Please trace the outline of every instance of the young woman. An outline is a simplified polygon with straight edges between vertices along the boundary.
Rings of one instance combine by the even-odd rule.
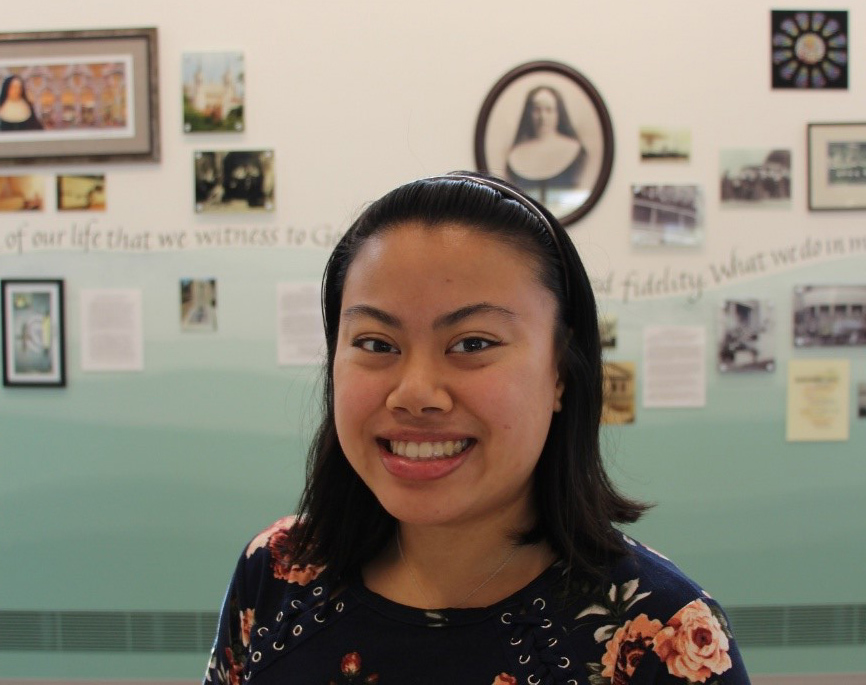
[[[667,560],[620,533],[613,524],[635,522],[646,507],[619,494],[604,472],[598,442],[602,399],[602,364],[595,303],[589,280],[571,240],[552,215],[511,185],[490,176],[460,172],[407,183],[369,206],[340,241],[326,266],[323,287],[327,356],[322,422],[309,454],[308,478],[297,516],[278,521],[255,538],[242,554],[227,594],[205,682],[439,684],[496,685],[522,683],[749,683],[724,616],[714,601]]]

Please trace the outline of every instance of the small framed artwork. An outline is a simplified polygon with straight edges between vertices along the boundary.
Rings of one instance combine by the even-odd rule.
[[[773,305],[770,301],[753,298],[741,298],[722,301],[718,315],[717,343],[718,355],[717,369],[722,373],[729,373],[761,371],[771,372],[775,370],[775,318]]]
[[[481,107],[475,130],[475,157],[477,168],[508,180],[545,206],[565,225],[573,224],[587,214],[600,199],[608,183],[613,163],[614,141],[611,119],[601,95],[586,77],[571,67],[557,62],[538,61],[521,65],[505,74],[493,87]]]
[[[631,244],[637,247],[655,247],[660,246],[683,247],[694,247],[703,243],[704,216],[704,199],[702,187],[695,185],[632,185],[632,207]]]
[[[820,90],[848,88],[849,38],[847,11],[807,10],[771,10],[771,57],[772,89]]]
[[[62,280],[11,279],[2,281],[2,302],[3,382],[5,386],[62,387],[66,384],[64,333],[64,284]]]
[[[841,210],[866,209],[866,123],[814,123],[807,126],[808,172],[808,205],[810,210]]]
[[[181,321],[181,329],[185,332],[212,332],[217,330],[217,283],[215,279],[181,279],[180,283]]]
[[[788,209],[791,205],[791,151],[787,149],[773,149],[751,148],[749,149],[724,149],[720,151],[720,200],[723,208],[763,207]]]
[[[667,128],[651,126],[642,126],[639,130],[639,145],[641,161],[662,161],[689,162],[691,153],[691,131],[686,128]]]
[[[183,55],[183,93],[184,131],[188,133],[203,132],[239,132],[244,130],[244,55],[238,52],[190,53]]]
[[[24,175],[22,176],[0,176],[0,212],[40,211],[44,208],[45,188],[45,181],[43,177],[32,175]]]
[[[257,212],[274,210],[274,154],[272,150],[236,150],[232,151],[198,151],[194,156],[195,190],[195,211],[199,213],[222,212]]]
[[[817,285],[799,286],[794,289],[793,321],[794,343],[795,347],[866,346],[866,284],[846,284],[844,285]]]
[[[619,362],[605,362],[603,366],[603,398],[602,425],[630,424],[635,422],[636,388],[636,371],[634,362],[621,361]]]
[[[160,153],[159,139],[157,33],[156,28],[0,33],[0,165],[83,163],[114,161],[158,161]]]
[[[105,175],[60,175],[56,176],[57,196],[57,210],[62,211],[104,211],[106,207],[106,192]]]

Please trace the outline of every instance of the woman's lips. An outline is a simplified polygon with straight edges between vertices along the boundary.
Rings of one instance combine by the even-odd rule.
[[[401,479],[416,481],[422,481],[439,479],[453,472],[463,464],[475,445],[475,440],[467,438],[458,440],[438,441],[421,441],[379,440],[380,456],[384,467],[392,475]]]

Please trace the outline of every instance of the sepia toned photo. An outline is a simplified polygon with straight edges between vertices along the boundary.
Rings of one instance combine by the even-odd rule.
[[[45,181],[43,177],[29,175],[25,176],[0,176],[0,212],[39,211],[44,208],[45,188]]]
[[[691,133],[689,129],[683,128],[669,128],[644,126],[639,129],[639,147],[641,161],[662,161],[689,162],[691,153]]]
[[[866,419],[866,383],[858,383],[858,418],[862,419]]]
[[[104,211],[106,207],[106,196],[105,175],[58,175],[56,179],[57,195],[57,209],[61,211]]]
[[[274,185],[274,174],[273,151],[269,150],[248,151],[196,152],[194,156],[195,182],[195,210],[200,213],[215,212],[240,212],[273,211]]]
[[[186,332],[212,332],[217,330],[217,285],[215,279],[180,279],[180,304],[181,329]]]
[[[791,207],[791,151],[786,149],[729,149],[720,151],[720,196],[722,207],[762,207],[787,209]]]
[[[4,386],[57,387],[65,385],[64,310],[64,284],[62,280],[46,280],[23,279],[2,281],[2,313]]]
[[[627,424],[635,422],[636,391],[635,386],[635,362],[605,362],[604,367],[604,386],[602,424]]]
[[[776,327],[773,304],[768,301],[757,299],[730,299],[724,301],[719,310],[717,336],[718,350],[718,370],[723,373],[761,371],[773,372],[776,367],[775,333]]]
[[[866,285],[811,285],[794,288],[794,311],[793,315],[794,345],[798,347],[833,346],[866,346]]]
[[[183,55],[183,107],[185,132],[238,132],[244,130],[244,53],[234,52],[215,53],[189,53]]]
[[[159,156],[156,41],[156,28],[9,33],[0,34],[0,163],[13,165],[45,162],[58,163],[113,161],[157,161]]]
[[[511,70],[496,83],[482,105],[475,130],[475,156],[478,169],[505,178],[546,207],[565,225],[576,222],[594,206],[607,186],[613,161],[613,133],[609,113],[599,93],[587,78],[569,66],[554,62],[531,62]]]
[[[704,210],[703,191],[698,185],[632,185],[632,209],[631,242],[636,247],[670,246],[675,247],[694,247],[703,243]]]

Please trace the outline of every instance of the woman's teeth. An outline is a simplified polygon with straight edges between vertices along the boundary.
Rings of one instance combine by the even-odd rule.
[[[407,458],[420,460],[454,456],[465,450],[471,444],[469,439],[439,442],[422,442],[396,441],[392,440],[388,442],[389,448],[392,453]]]

